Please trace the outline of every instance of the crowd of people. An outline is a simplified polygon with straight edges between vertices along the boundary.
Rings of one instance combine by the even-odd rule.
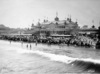
[[[73,36],[69,38],[63,37],[59,37],[61,38],[57,37],[58,38],[53,37],[47,37],[43,38],[31,36],[19,36],[21,35],[17,36],[12,36],[2,35],[1,37],[0,35],[0,39],[5,40],[9,40],[10,42],[13,41],[17,41],[26,42],[30,42],[31,43],[32,42],[37,44],[38,43],[44,43],[50,45],[54,44],[52,45],[57,44],[55,45],[59,44],[57,45],[62,44],[66,44],[68,46],[75,46],[88,47],[95,47],[96,45],[96,43],[97,41],[90,38],[86,36]]]

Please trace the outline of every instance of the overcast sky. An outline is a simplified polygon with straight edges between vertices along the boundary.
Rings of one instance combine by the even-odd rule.
[[[22,28],[31,27],[29,26],[33,23],[32,22],[36,23],[38,20],[39,18],[42,22],[45,17],[48,17],[48,20],[52,21],[52,19],[53,21],[56,15],[56,12],[58,12],[59,19],[62,20],[68,17],[68,14],[70,14],[73,21],[77,21],[75,20],[78,19],[78,22],[79,26],[88,25],[89,27],[93,25],[92,20],[94,20],[94,24],[97,28],[99,26],[100,16],[100,0],[0,0],[0,24],[3,24],[10,27],[15,28],[19,27]]]

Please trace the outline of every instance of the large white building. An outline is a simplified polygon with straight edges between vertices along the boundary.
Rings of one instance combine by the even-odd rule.
[[[34,28],[32,23],[32,27],[33,31],[38,31],[42,34],[50,33],[51,34],[55,34],[64,35],[68,34],[75,33],[75,29],[76,31],[79,27],[77,22],[78,21],[74,22],[70,19],[72,18],[68,18],[64,20],[58,20],[60,19],[56,16],[54,19],[54,21],[51,21],[45,20],[41,23],[38,22],[37,26],[34,26]]]
[[[34,26],[34,24],[32,24],[32,29],[30,31],[31,34],[38,33],[40,35],[44,35],[48,34],[53,35],[64,35],[75,34],[82,33],[80,34],[87,33],[96,33],[97,31],[97,29],[95,28],[89,28],[86,26],[83,27],[85,28],[79,28],[77,21],[75,22],[72,21],[71,18],[68,18],[64,20],[60,20],[57,15],[54,19],[54,21],[50,21],[45,19],[42,23],[38,22],[37,26]]]

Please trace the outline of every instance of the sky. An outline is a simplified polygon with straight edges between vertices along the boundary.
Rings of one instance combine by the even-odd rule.
[[[77,20],[75,19],[77,19],[79,26],[88,25],[90,28],[92,25],[95,25],[97,28],[100,24],[99,25],[100,19],[100,0],[0,0],[0,24],[4,24],[6,26],[13,28],[26,28],[31,27],[31,25],[33,22],[36,26],[36,24],[40,18],[40,22],[41,22],[45,19],[43,18],[48,18],[49,21],[53,21],[56,16],[56,12],[58,12],[58,16],[60,20],[63,20],[69,16],[67,15],[71,15],[72,20],[75,21]],[[94,20],[94,24],[93,23]]]

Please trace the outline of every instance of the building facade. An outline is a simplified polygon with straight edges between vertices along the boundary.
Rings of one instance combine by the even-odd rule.
[[[48,35],[70,35],[75,34],[73,35],[81,33],[80,34],[86,33],[84,34],[95,33],[97,32],[97,29],[95,28],[87,28],[87,25],[86,28],[79,28],[78,22],[76,21],[77,22],[73,22],[71,18],[68,18],[64,20],[60,20],[58,16],[57,15],[54,19],[54,21],[52,21],[44,20],[42,23],[38,22],[37,26],[33,26],[35,25],[33,23],[32,26],[31,33],[36,33],[36,31],[39,35],[43,36]]]
[[[65,20],[58,20],[60,19],[56,16],[54,19],[54,21],[51,21],[45,20],[41,23],[38,22],[37,26],[34,28],[32,29],[34,30],[38,28],[38,32],[39,30],[40,34],[44,34],[49,33],[50,35],[55,34],[63,35],[67,35],[72,33],[76,31],[74,30],[77,30],[79,27],[77,22],[74,22],[70,19],[72,18],[68,18]]]

